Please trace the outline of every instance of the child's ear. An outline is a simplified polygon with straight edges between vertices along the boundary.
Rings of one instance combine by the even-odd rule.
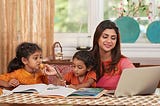
[[[22,63],[26,65],[27,63],[28,65],[28,61],[27,58],[22,57],[21,59]]]

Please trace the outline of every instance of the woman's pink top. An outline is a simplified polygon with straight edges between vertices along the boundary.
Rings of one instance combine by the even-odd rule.
[[[128,68],[135,68],[135,67],[132,63],[128,58],[121,58],[117,66],[118,70],[113,74],[109,73],[105,73],[99,80],[100,81],[98,81],[96,86],[99,87],[104,88],[110,90],[115,90],[117,86],[119,79],[123,70],[123,69]],[[110,63],[112,61],[106,61],[101,63],[105,64],[103,65],[106,65]]]

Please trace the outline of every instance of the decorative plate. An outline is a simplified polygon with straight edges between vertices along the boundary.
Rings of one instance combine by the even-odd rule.
[[[121,41],[123,43],[134,43],[137,39],[139,36],[140,32],[140,28],[138,22],[134,19],[130,17],[126,16],[122,17],[121,17],[115,20],[115,22],[117,25],[120,31]]]
[[[149,25],[147,29],[146,35],[148,39],[151,43],[160,43],[160,21],[155,21],[150,24]]]

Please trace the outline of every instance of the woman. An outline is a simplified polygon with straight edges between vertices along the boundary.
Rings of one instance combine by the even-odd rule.
[[[96,68],[95,66],[97,77],[97,87],[100,87],[111,90],[115,90],[117,86],[120,76],[124,68],[133,68],[135,67],[129,59],[121,54],[120,45],[120,35],[119,30],[115,23],[109,20],[104,20],[106,21],[103,21],[98,25],[94,34],[93,45],[93,47],[91,51],[96,59],[96,64],[97,62]]]

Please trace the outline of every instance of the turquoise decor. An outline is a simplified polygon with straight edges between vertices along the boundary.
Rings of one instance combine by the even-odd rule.
[[[147,35],[148,40],[152,43],[160,43],[160,21],[155,21],[150,24],[149,25],[147,29],[146,35]]]
[[[126,16],[122,16],[124,17],[121,17],[115,20],[115,22],[117,25],[120,31],[121,41],[123,43],[133,43],[138,39],[140,32],[140,28],[138,22],[134,19],[130,17]]]

